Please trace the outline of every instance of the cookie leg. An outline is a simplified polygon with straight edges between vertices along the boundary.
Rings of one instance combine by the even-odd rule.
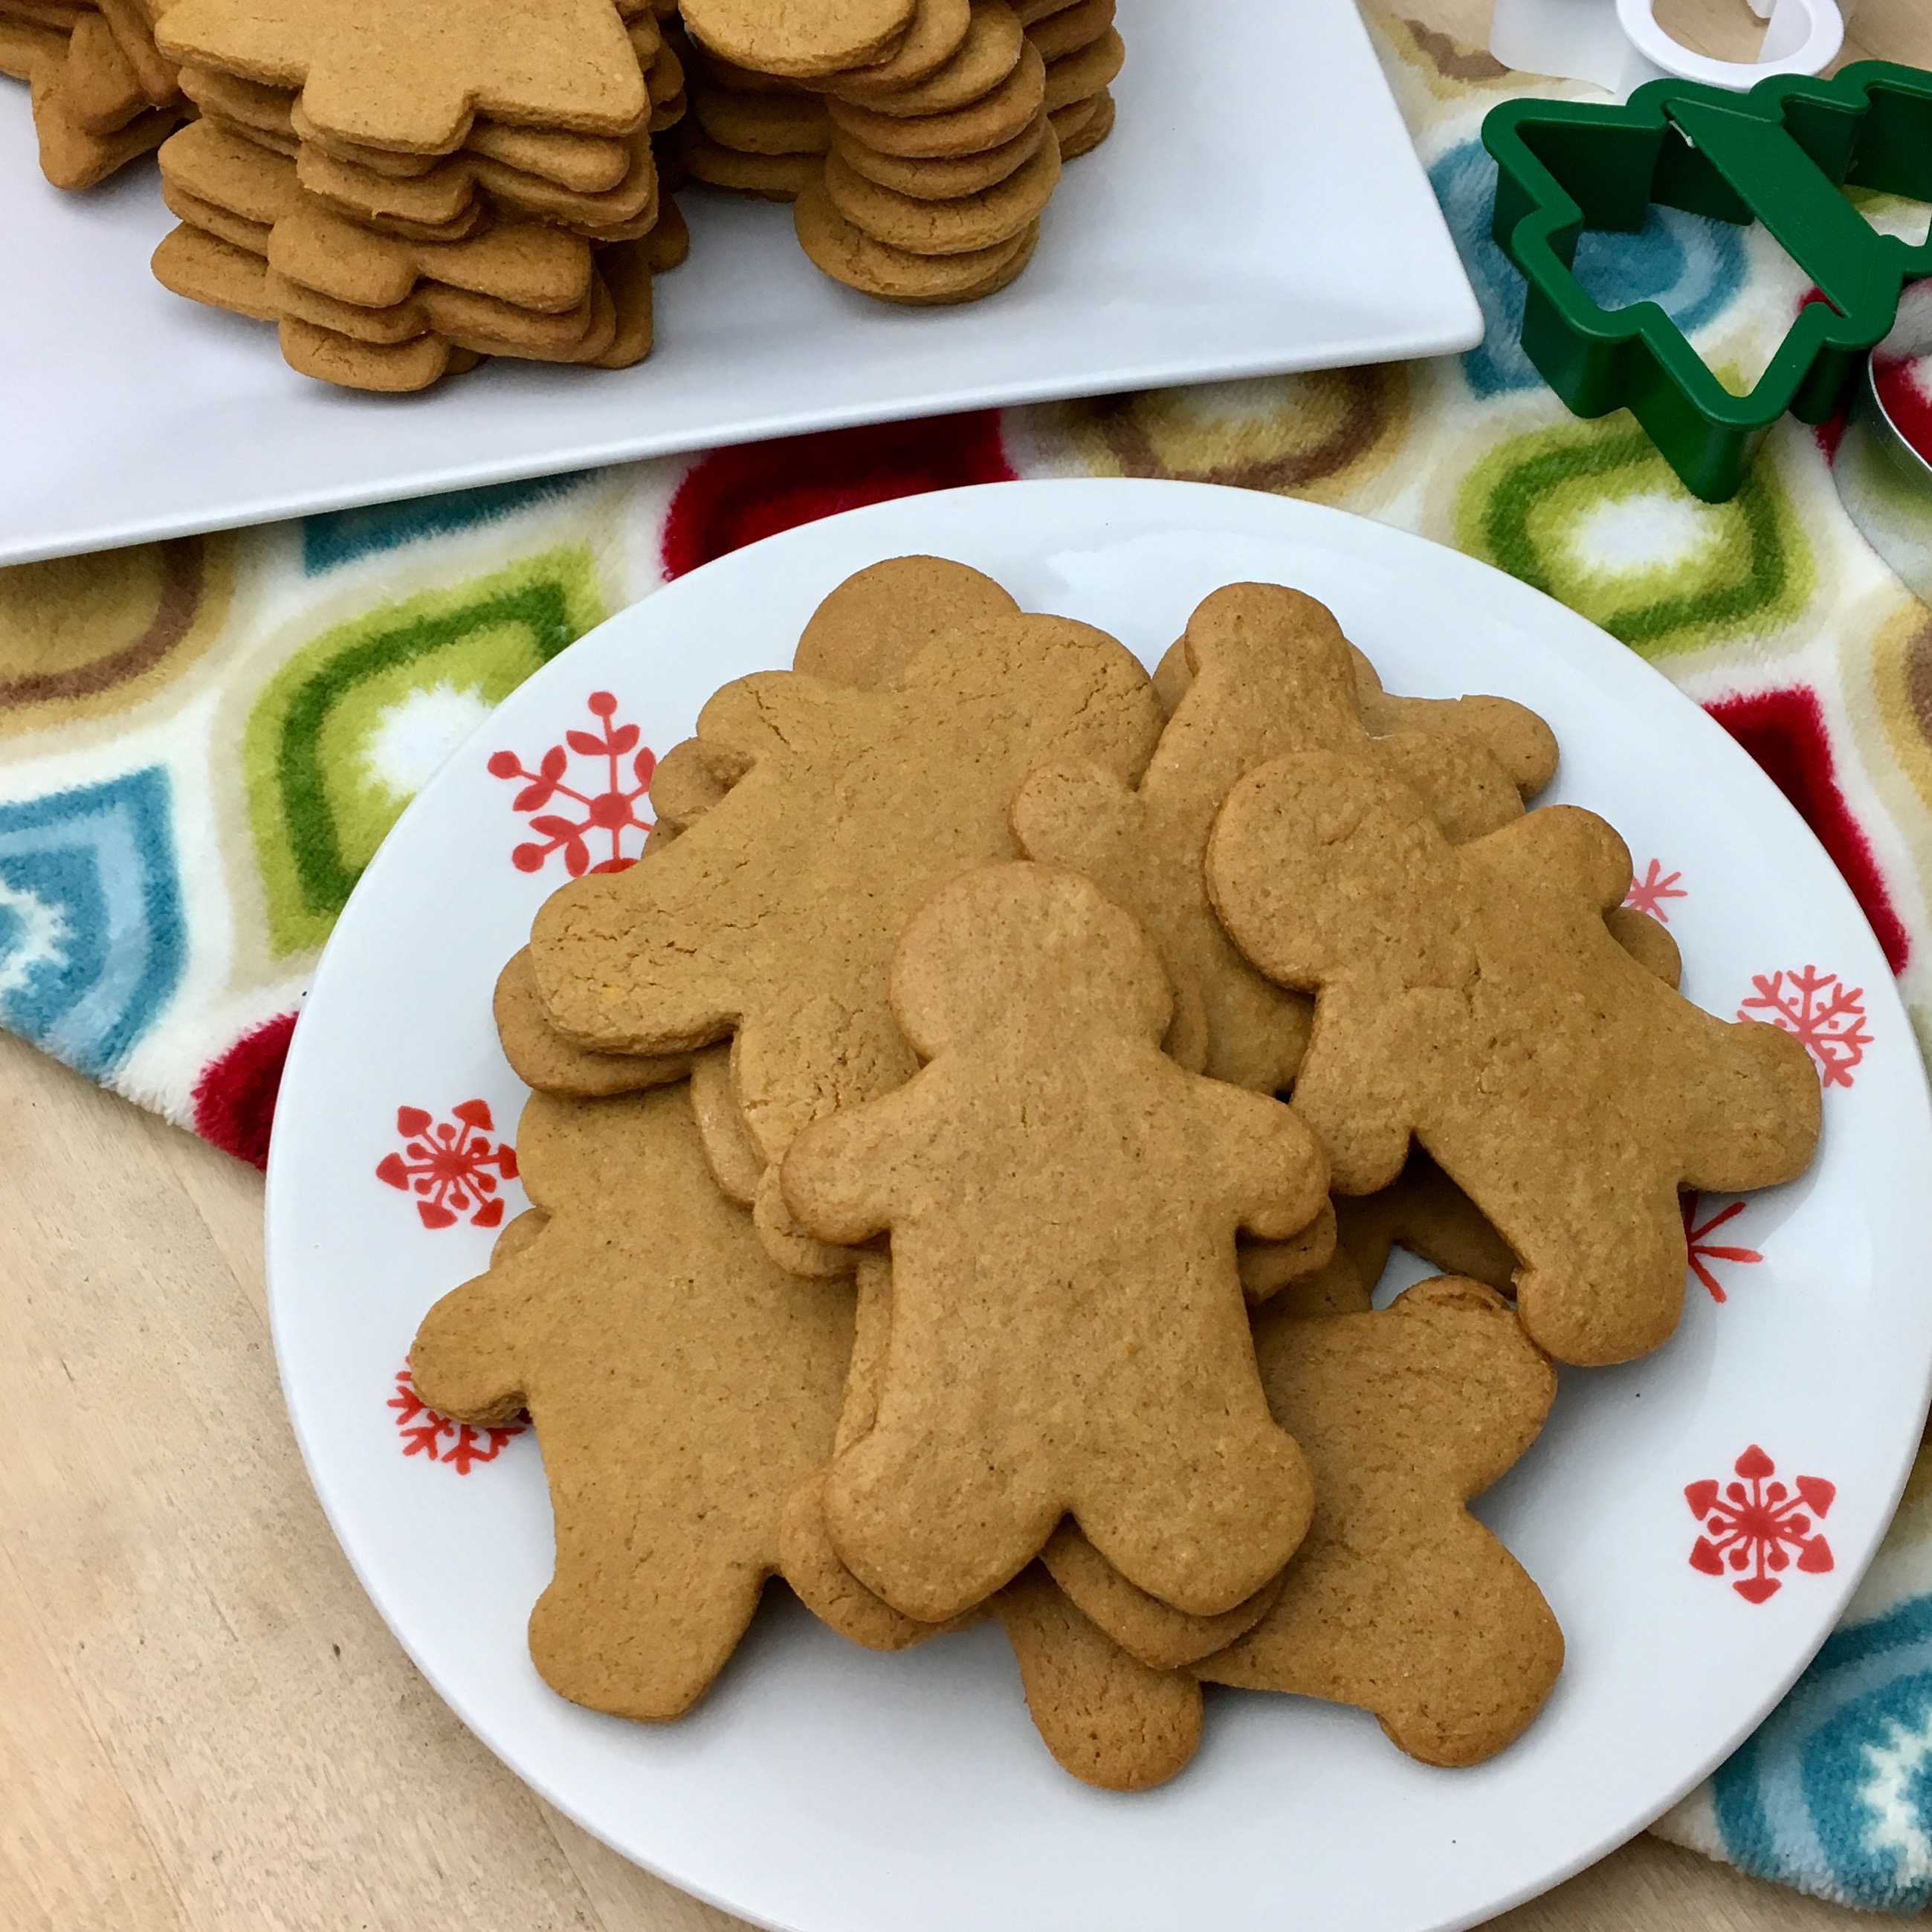
[[[1162,1783],[1185,1766],[1198,1747],[1202,1718],[1199,1684],[1184,1675],[1152,1670],[1132,1658],[1073,1606],[1041,1567],[1034,1564],[1001,1592],[995,1605],[1018,1663],[1028,1708],[1042,1740],[1062,1768],[1085,1783],[1114,1791],[1139,1791]]]
[[[874,1431],[832,1461],[825,1490],[825,1526],[838,1556],[868,1588],[904,1613],[924,1622],[941,1623],[984,1600],[1016,1574],[1046,1542],[1062,1513],[1056,1500],[1022,1490],[1016,1472],[999,1466],[988,1455],[983,1438],[940,1417],[926,1417],[916,1430],[893,1428],[883,1418]]]
[[[1646,1202],[1582,1200],[1569,1204],[1574,1210],[1511,1240],[1523,1263],[1516,1278],[1518,1312],[1525,1330],[1536,1345],[1557,1361],[1583,1366],[1608,1366],[1634,1359],[1660,1346],[1673,1332],[1681,1316],[1688,1263],[1681,1210],[1674,1187],[1653,1188]]]
[[[604,1524],[560,1537],[556,1575],[532,1610],[530,1626],[530,1654],[541,1676],[560,1694],[586,1707],[641,1722],[667,1722],[678,1718],[704,1694],[728,1661],[756,1610],[764,1581],[763,1570],[748,1562],[716,1560],[702,1565],[673,1549],[657,1548],[643,1562],[632,1556]]]
[[[1136,1480],[1100,1488],[1076,1499],[1072,1514],[1095,1549],[1138,1589],[1192,1617],[1215,1618],[1234,1610],[1280,1574],[1306,1535],[1315,1506],[1312,1479],[1299,1446],[1270,1420],[1258,1429],[1228,1428],[1209,1454],[1184,1453],[1162,1468],[1142,1463]]]

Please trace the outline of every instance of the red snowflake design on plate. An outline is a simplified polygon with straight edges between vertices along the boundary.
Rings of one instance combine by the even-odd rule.
[[[394,1412],[405,1457],[418,1456],[452,1466],[458,1475],[466,1475],[473,1466],[494,1461],[508,1442],[524,1432],[529,1425],[526,1414],[504,1426],[483,1427],[457,1423],[429,1407],[416,1390],[407,1360],[394,1376],[394,1392],[386,1406]]]
[[[1688,1484],[1684,1493],[1693,1514],[1705,1527],[1688,1557],[1691,1566],[1705,1574],[1731,1577],[1733,1588],[1749,1603],[1762,1604],[1783,1586],[1779,1574],[1792,1565],[1806,1574],[1829,1572],[1835,1565],[1828,1544],[1815,1525],[1827,1514],[1836,1497],[1835,1485],[1819,1477],[1797,1475],[1790,1486],[1774,1480],[1775,1464],[1761,1448],[1752,1444],[1733,1465],[1736,1480],[1724,1483],[1708,1479]]]
[[[472,1226],[493,1228],[502,1222],[505,1204],[498,1190],[499,1179],[514,1179],[518,1172],[514,1148],[507,1142],[490,1142],[494,1123],[488,1103],[474,1098],[452,1108],[452,1120],[439,1123],[428,1111],[406,1105],[397,1109],[397,1131],[405,1140],[404,1151],[387,1154],[376,1168],[376,1178],[398,1190],[416,1195],[418,1214],[426,1228],[448,1228],[466,1214]]]
[[[1653,857],[1648,862],[1643,877],[1634,877],[1622,903],[1624,907],[1644,912],[1667,926],[1670,916],[1664,905],[1666,900],[1688,898],[1688,890],[1677,885],[1682,873],[1676,870],[1664,874],[1659,860]]]
[[[1701,1196],[1693,1190],[1680,1196],[1689,1268],[1716,1301],[1721,1303],[1727,1300],[1726,1291],[1708,1264],[1712,1260],[1752,1264],[1762,1262],[1762,1255],[1754,1249],[1712,1244],[1707,1238],[1744,1210],[1745,1202],[1736,1200],[1700,1222],[1696,1220]]]
[[[496,778],[526,781],[512,803],[514,812],[532,814],[529,829],[542,838],[515,846],[511,857],[518,871],[536,873],[560,850],[569,876],[620,872],[636,861],[652,821],[638,814],[638,802],[646,796],[655,768],[655,754],[640,746],[638,725],[614,724],[619,701],[611,692],[599,691],[590,694],[586,707],[603,726],[601,733],[572,728],[565,733],[566,742],[549,747],[532,771],[514,752],[500,751],[490,755],[487,768]],[[593,763],[584,785],[602,784],[602,790],[580,789],[565,782],[574,756]],[[592,863],[592,840],[608,842],[608,855]],[[626,788],[621,766],[627,758],[635,784]],[[559,800],[577,811],[543,811]],[[626,841],[634,832],[637,849],[626,852]]]
[[[1742,1001],[1737,1018],[1777,1024],[1797,1036],[1810,1052],[1825,1087],[1852,1084],[1852,1070],[1860,1064],[1873,1036],[1864,1030],[1863,988],[1846,987],[1837,975],[1808,966],[1751,976],[1756,994]]]

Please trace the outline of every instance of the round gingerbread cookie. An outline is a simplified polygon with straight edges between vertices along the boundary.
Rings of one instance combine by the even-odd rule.
[[[970,0],[920,0],[914,19],[890,58],[831,77],[822,84],[829,89],[861,100],[872,92],[901,88],[922,81],[948,62],[964,44],[972,22]]]
[[[1045,68],[1038,52],[1030,45],[1023,45],[1018,63],[1008,78],[982,99],[950,112],[904,119],[833,98],[827,104],[834,126],[879,152],[909,158],[974,155],[1002,144],[1020,134],[1038,115],[1045,101]]]
[[[1040,226],[1036,221],[1018,238],[1018,248],[1000,266],[989,272],[982,280],[951,293],[902,297],[903,305],[917,306],[953,305],[981,299],[1000,292],[1016,280],[1030,262],[1037,245]]]
[[[1114,124],[1115,104],[1109,91],[1103,89],[1088,102],[1075,104],[1086,110],[1083,116],[1072,124],[1072,131],[1060,137],[1063,164],[1091,152],[1107,138]],[[1050,117],[1058,132],[1059,124],[1058,117]]]
[[[765,154],[743,153],[718,146],[694,127],[687,131],[680,146],[683,158],[694,178],[712,185],[788,200],[798,194],[807,182],[818,178],[824,164],[815,154]]]
[[[1124,44],[1118,31],[1110,28],[1098,39],[1078,51],[1052,62],[1046,70],[1045,100],[1048,112],[1089,96],[1109,86],[1119,72],[1124,60]]]
[[[862,94],[862,103],[878,112],[902,118],[951,112],[984,98],[1012,74],[1020,59],[1024,38],[1022,28],[1006,0],[980,0],[971,8],[970,28],[965,40],[952,57],[928,78],[908,86],[890,91],[867,89]]]
[[[913,20],[916,0],[829,0],[812,8],[779,8],[764,0],[683,0],[681,10],[686,28],[702,47],[740,67],[773,76],[808,79],[889,58]]]
[[[813,182],[800,194],[794,214],[800,246],[816,266],[836,281],[878,298],[902,302],[932,303],[968,299],[1004,268],[1022,244],[1017,237],[978,250],[944,256],[922,256],[883,243],[850,222],[834,204],[822,180]]]
[[[1082,50],[1102,38],[1114,22],[1115,0],[1077,0],[1078,3],[1057,13],[1027,29],[1028,36],[1048,63]]]
[[[1024,166],[990,190],[946,201],[915,199],[871,181],[833,154],[826,164],[825,188],[835,206],[854,226],[891,246],[925,256],[971,254],[1010,240],[1038,219],[1058,181],[1060,164],[1057,142],[1048,138]]]
[[[943,201],[983,192],[1007,178],[1038,152],[1047,131],[1048,119],[1042,113],[1011,140],[976,154],[919,159],[881,154],[839,130],[835,130],[832,148],[852,170],[882,186],[922,200]]]
[[[706,136],[718,146],[744,154],[773,156],[824,154],[830,146],[830,124],[823,103],[814,96],[798,92],[776,94],[743,94],[706,87],[698,92],[694,99],[695,119]]]

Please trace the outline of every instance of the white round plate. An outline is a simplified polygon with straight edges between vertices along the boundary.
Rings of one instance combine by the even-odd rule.
[[[1883,1532],[1919,1436],[1932,1364],[1932,1300],[1923,1291],[1932,1125],[1918,1052],[1877,944],[1830,862],[1779,792],[1718,726],[1638,658],[1556,603],[1474,561],[1370,522],[1289,500],[1179,483],[1081,480],[994,485],[876,506],[782,534],[695,572],[604,624],[522,686],[424,790],[382,848],[335,929],[292,1046],[274,1136],[267,1210],[270,1294],[284,1387],[312,1477],[344,1549],[399,1640],[462,1718],[530,1784],[608,1844],[688,1890],[760,1924],[806,1932],[1277,1931],[1284,1924],[1390,1932],[1469,1925],[1593,1862],[1670,1804],[1750,1732],[1826,1636]],[[680,1724],[647,1729],[578,1709],[547,1690],[527,1658],[524,1624],[551,1566],[550,1513],[536,1442],[438,1426],[397,1382],[417,1322],[435,1298],[484,1268],[494,1223],[520,1208],[520,1189],[422,1194],[388,1184],[426,1134],[448,1138],[451,1173],[471,1173],[514,1130],[524,1091],[500,1058],[489,1015],[492,982],[569,857],[568,824],[636,785],[635,754],[688,736],[702,700],[727,679],[784,664],[819,598],[856,568],[913,551],[958,557],[999,578],[1028,608],[1096,622],[1153,664],[1204,593],[1235,579],[1280,580],[1323,598],[1400,692],[1501,692],[1534,706],[1559,734],[1563,768],[1548,797],[1588,805],[1618,825],[1685,957],[1685,992],[1713,1012],[1786,1011],[1828,1066],[1823,1144],[1810,1173],[1780,1190],[1694,1203],[1697,1255],[1680,1333],[1654,1357],[1617,1370],[1570,1372],[1540,1442],[1480,1507],[1553,1604],[1568,1660],[1550,1704],[1522,1740],[1486,1766],[1450,1772],[1408,1762],[1361,1712],[1258,1694],[1213,1693],[1198,1759],[1169,1786],[1138,1797],[1096,1793],[1060,1773],[1034,1736],[996,1625],[890,1658],[850,1647],[787,1600],[769,1604],[721,1682]],[[641,836],[619,797],[586,836],[585,860],[634,856]],[[526,796],[550,748],[566,791],[538,804]],[[598,752],[606,710],[623,752]]]

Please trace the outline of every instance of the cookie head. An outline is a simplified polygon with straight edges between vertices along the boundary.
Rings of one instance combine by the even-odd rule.
[[[1246,776],[1231,793],[1209,842],[1208,878],[1216,909],[1237,944],[1270,977],[1284,985],[1311,991],[1342,969],[1373,972],[1398,984],[1454,984],[1461,976],[1462,951],[1444,915],[1453,875],[1453,852],[1421,799],[1366,753],[1318,752],[1280,758]]]
[[[1018,1034],[1086,1036],[1096,1029],[1158,1043],[1172,1015],[1172,993],[1154,946],[1136,921],[1081,874],[1060,867],[1016,862],[979,868],[944,886],[914,915],[897,945],[892,968],[891,1005],[902,1031],[924,1059],[971,1040],[1012,1040]]]

